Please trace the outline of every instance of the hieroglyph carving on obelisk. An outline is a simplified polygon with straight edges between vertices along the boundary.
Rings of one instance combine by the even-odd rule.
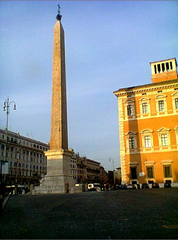
[[[58,5],[59,8],[57,18],[56,16],[57,21],[54,27],[54,31],[53,54],[53,60],[52,93],[52,101],[51,124],[51,131],[50,150],[64,149],[68,150],[68,143],[67,120],[67,110],[66,87],[66,81],[65,58],[65,53],[64,34],[64,30],[62,26],[61,21],[62,16],[60,14],[60,6]]]

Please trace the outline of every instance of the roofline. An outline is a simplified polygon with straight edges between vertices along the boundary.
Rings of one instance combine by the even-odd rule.
[[[88,161],[93,162],[98,164],[102,164],[100,162],[86,158],[87,160]]]
[[[178,77],[177,79],[164,81],[160,82],[153,83],[141,85],[124,88],[121,88],[113,92],[114,94],[120,91],[126,90],[130,90],[144,87],[148,87],[152,86],[161,85],[172,83],[174,83],[178,81]]]
[[[15,137],[20,138],[24,140],[32,142],[38,144],[36,143],[43,145],[45,145],[49,147],[48,143],[45,143],[35,139],[21,135],[20,134],[19,132],[14,132],[10,130],[8,130],[8,135],[13,135]],[[6,128],[4,129],[0,129],[0,132],[4,134],[6,134]]]
[[[150,64],[155,63],[168,61],[174,59],[175,59],[176,65],[177,67],[177,62],[175,57],[173,58],[167,59],[158,61],[150,62]]]

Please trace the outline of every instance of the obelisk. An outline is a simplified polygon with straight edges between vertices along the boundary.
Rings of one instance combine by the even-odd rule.
[[[66,83],[65,60],[65,52],[64,35],[64,31],[61,22],[60,7],[58,4],[58,13],[56,17],[57,21],[54,27],[53,55],[53,64],[52,87],[52,99],[51,122],[51,129],[50,150],[44,153],[47,157],[47,175],[43,178],[39,187],[35,187],[33,193],[69,193],[74,191],[74,181],[71,172],[71,158],[73,151],[68,149],[68,144],[67,121],[67,111],[66,88]]]
[[[53,54],[53,69],[52,92],[52,103],[51,126],[51,133],[50,150],[63,149],[68,149],[68,145],[67,124],[67,113],[66,90],[66,82],[65,59],[65,52],[64,35],[64,31],[61,22],[62,15],[61,17],[60,12],[58,9],[57,21],[54,27],[54,31]],[[58,6],[60,9],[59,5]]]

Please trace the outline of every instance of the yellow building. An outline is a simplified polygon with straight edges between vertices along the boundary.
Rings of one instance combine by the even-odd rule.
[[[137,184],[158,182],[161,188],[163,187],[165,182],[171,182],[171,186],[178,186],[178,86],[177,63],[175,58],[157,62],[151,62],[152,83],[144,85],[125,88],[120,89],[114,92],[114,93],[118,100],[119,124],[120,146],[121,173],[123,184],[133,183]]]

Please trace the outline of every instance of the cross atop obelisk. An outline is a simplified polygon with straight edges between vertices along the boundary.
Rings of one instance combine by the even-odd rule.
[[[60,5],[58,5],[58,13],[56,17],[57,20],[61,20],[62,16],[60,13]]]
[[[64,149],[68,150],[68,143],[67,120],[67,111],[66,88],[66,81],[65,58],[65,50],[64,35],[64,31],[61,22],[62,15],[60,13],[60,7],[58,4],[58,11],[57,18],[56,16],[57,21],[54,27],[54,31],[53,54],[53,60],[52,93],[52,101],[51,124],[51,133],[50,150]]]

